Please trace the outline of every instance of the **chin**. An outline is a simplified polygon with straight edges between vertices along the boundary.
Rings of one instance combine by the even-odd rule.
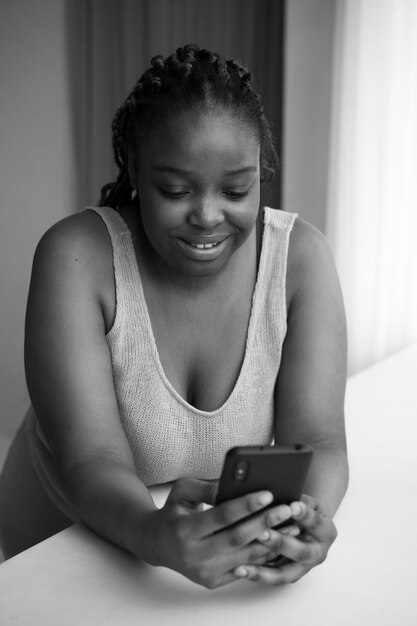
[[[217,275],[225,266],[228,262],[224,262],[220,263],[208,263],[196,265],[193,267],[192,265],[179,269],[179,273],[185,276],[189,276],[191,278],[205,278]]]

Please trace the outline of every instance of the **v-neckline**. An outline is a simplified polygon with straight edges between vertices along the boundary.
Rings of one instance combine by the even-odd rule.
[[[255,332],[258,295],[261,289],[260,284],[265,273],[266,256],[268,247],[264,242],[267,235],[265,212],[263,209],[260,223],[262,230],[260,241],[260,247],[258,268],[251,300],[251,310],[246,335],[244,356],[234,385],[229,395],[220,407],[210,411],[199,409],[184,399],[171,383],[165,373],[160,356],[154,333],[147,303],[141,274],[136,254],[132,232],[123,216],[119,213],[116,214],[122,221],[124,227],[127,232],[128,253],[134,260],[134,272],[138,287],[139,311],[144,314],[146,330],[152,350],[152,354],[160,377],[166,388],[175,399],[187,409],[203,417],[215,417],[224,411],[236,393],[241,381],[248,362],[248,356]]]

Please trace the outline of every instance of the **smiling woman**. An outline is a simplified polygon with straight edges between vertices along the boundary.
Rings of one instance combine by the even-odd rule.
[[[27,308],[25,362],[32,407],[10,450],[0,481],[0,537],[6,556],[11,556],[80,519],[98,533],[151,564],[168,566],[207,588],[228,584],[242,576],[266,584],[292,583],[324,560],[336,534],[332,518],[346,490],[347,468],[343,408],[346,368],[346,330],[340,289],[328,247],[320,233],[293,214],[260,207],[260,184],[273,177],[276,160],[270,129],[249,72],[240,63],[190,44],[165,59],[157,56],[118,111],[113,122],[113,145],[119,178],[103,188],[99,207],[91,207],[54,225],[40,241],[35,256]],[[233,446],[270,444],[305,441],[315,448],[314,460],[301,502],[265,510],[273,495],[265,490],[216,505],[217,482],[226,451]],[[147,488],[152,484],[174,482],[164,508],[157,509]],[[288,560],[275,569],[264,565],[281,553]],[[272,527],[292,517],[295,522],[279,531]],[[201,503],[214,505],[203,512]]]
[[[176,116],[148,134],[139,149],[138,161],[141,167],[131,172],[131,181],[138,194],[141,211],[141,224],[147,240],[152,244],[148,254],[152,266],[168,274],[173,281],[178,276],[183,283],[185,276],[206,276],[210,279],[216,274],[231,270],[229,261],[236,259],[232,266],[239,272],[238,257],[245,252],[259,212],[259,142],[245,123],[221,110],[208,113],[193,112]],[[233,254],[244,246],[236,258]]]

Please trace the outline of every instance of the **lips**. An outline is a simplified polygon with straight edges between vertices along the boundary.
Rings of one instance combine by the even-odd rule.
[[[198,249],[210,249],[217,246],[222,241],[207,243],[195,243],[184,240],[185,242],[186,243]]]
[[[217,236],[193,238],[179,237],[177,240],[180,247],[187,257],[197,260],[212,260],[222,253],[226,246],[230,235],[217,235]]]
[[[208,249],[221,243],[228,238],[229,234],[219,234],[215,235],[208,235],[197,237],[193,236],[187,237],[188,236],[179,237],[182,241],[190,245],[199,249]]]

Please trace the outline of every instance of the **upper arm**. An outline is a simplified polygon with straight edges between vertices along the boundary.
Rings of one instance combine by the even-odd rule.
[[[277,443],[299,441],[345,448],[344,399],[346,380],[347,344],[346,325],[343,301],[339,281],[330,250],[324,236],[312,226],[301,220],[296,220],[291,237],[288,260],[287,283],[290,294],[288,306],[287,332],[283,347],[281,364],[276,386],[276,403],[275,438]]]
[[[110,242],[105,239],[107,232],[100,219],[88,211],[65,219],[50,229],[42,238],[35,253],[27,306],[25,336],[25,367],[29,393],[38,419],[62,475],[96,456],[108,454],[133,467],[130,450],[121,426],[114,389],[110,354],[105,335],[105,323],[103,315],[102,288],[112,270]]]

